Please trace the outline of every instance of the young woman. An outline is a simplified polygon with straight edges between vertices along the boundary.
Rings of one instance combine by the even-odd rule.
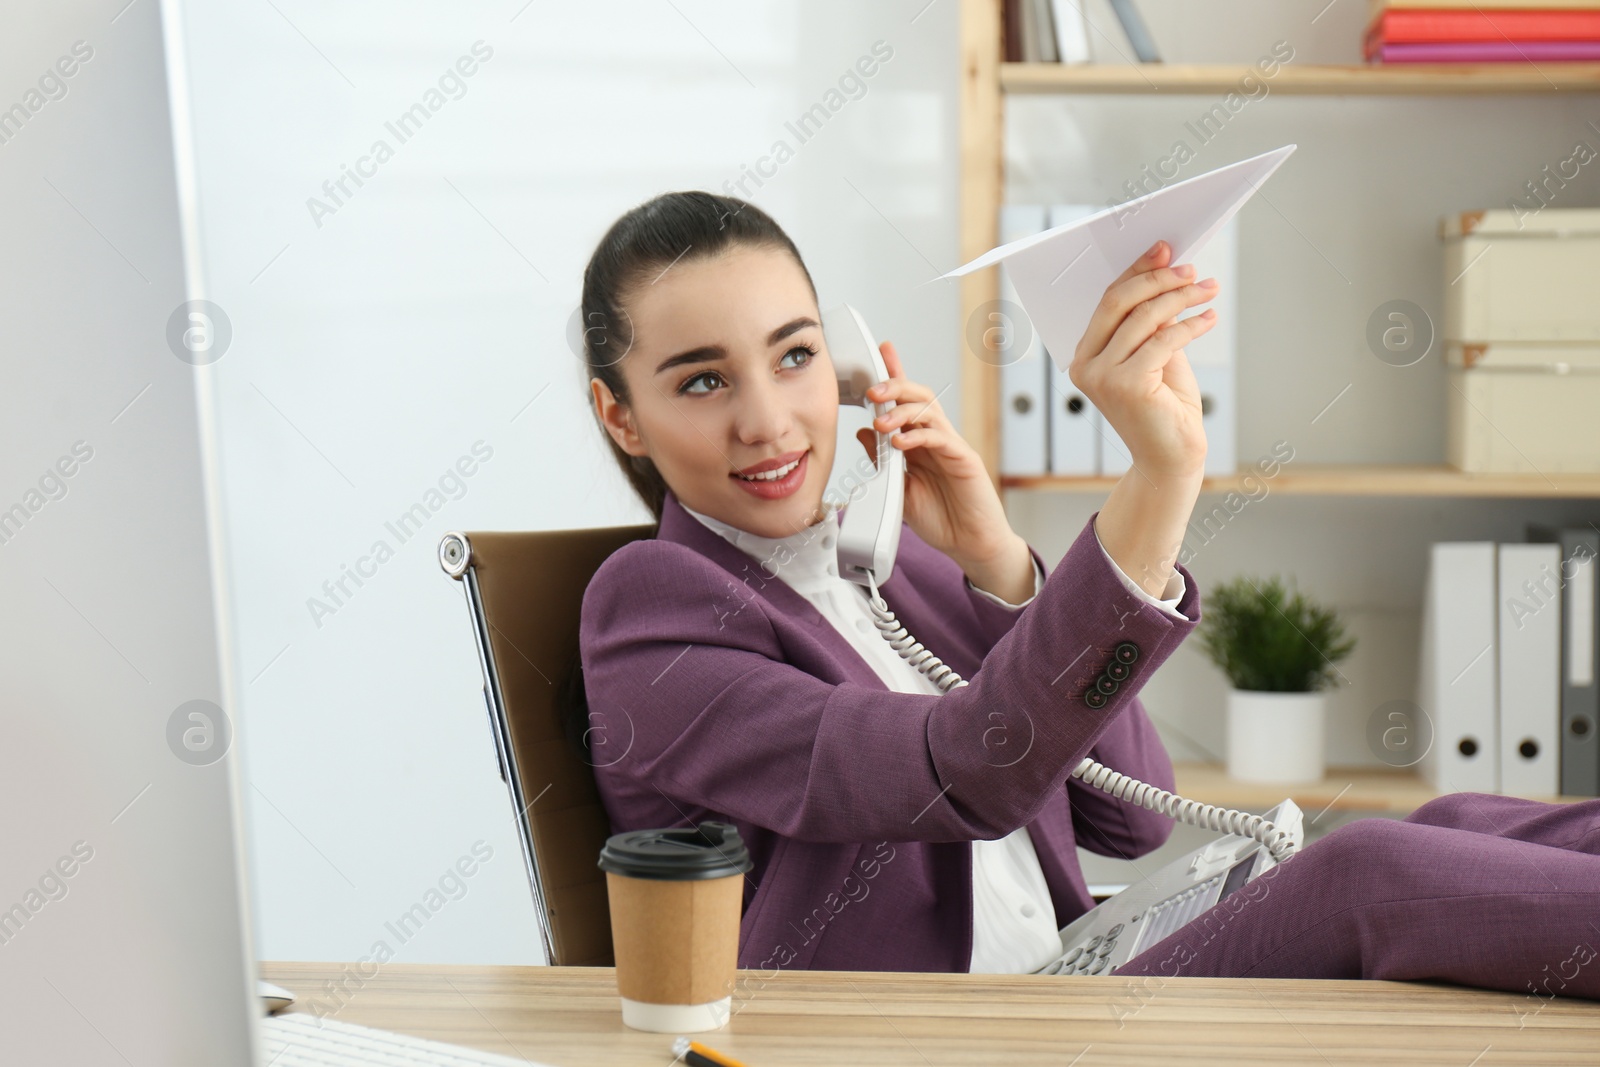
[[[1069,777],[1083,756],[1170,790],[1172,765],[1136,694],[1200,619],[1200,592],[1176,555],[1201,482],[1205,448],[1197,387],[1181,348],[1213,323],[1214,312],[1175,319],[1217,292],[1157,243],[1107,289],[1074,354],[1070,377],[1121,434],[1135,461],[1053,570],[1012,528],[977,455],[950,424],[931,387],[908,378],[891,343],[880,346],[892,378],[875,393],[898,405],[875,423],[907,457],[905,520],[895,570],[879,592],[912,636],[969,682],[944,693],[898,654],[875,627],[863,588],[837,575],[838,510],[823,498],[834,458],[838,399],[813,284],[794,245],[772,219],[748,202],[701,192],[667,193],[628,212],[607,231],[585,272],[581,309],[593,407],[621,468],[659,522],[657,536],[624,546],[602,565],[584,595],[580,638],[586,704],[574,708],[614,831],[722,820],[736,824],[756,863],[744,886],[740,967],[1031,973],[1061,953],[1058,930],[1092,907],[1075,849],[1138,858],[1167,840],[1170,822]],[[1600,800],[1563,805],[1460,792],[1429,802],[1404,820],[1362,819],[1341,827],[1119,968],[1117,974],[1435,979],[1502,989],[1600,997]]]

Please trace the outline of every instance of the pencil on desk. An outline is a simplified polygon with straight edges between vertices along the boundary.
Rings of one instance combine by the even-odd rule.
[[[673,1051],[676,1056],[682,1057],[689,1067],[746,1067],[743,1063],[700,1043],[679,1036],[674,1042]]]

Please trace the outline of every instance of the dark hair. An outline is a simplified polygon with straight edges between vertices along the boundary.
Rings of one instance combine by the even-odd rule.
[[[737,248],[765,247],[789,252],[800,267],[815,300],[816,288],[793,241],[767,213],[739,198],[694,190],[664,193],[628,211],[612,224],[600,241],[584,271],[581,301],[581,346],[589,380],[600,378],[622,405],[631,401],[620,363],[633,344],[632,322],[624,306],[636,287],[647,284],[676,263],[714,257]],[[588,762],[590,754],[585,740],[590,723],[580,657],[574,655],[557,691],[566,738]],[[668,487],[650,458],[627,455],[601,424],[602,433],[629,482],[659,524]]]
[[[625,304],[631,293],[677,263],[713,257],[742,247],[766,247],[787,251],[799,265],[815,300],[816,288],[793,241],[771,217],[754,205],[739,198],[693,190],[664,193],[630,210],[614,222],[601,239],[585,269],[581,300],[581,345],[589,379],[600,378],[622,405],[632,402],[619,364],[635,340]],[[601,425],[606,440],[630,484],[659,523],[667,486],[650,458],[629,456]]]

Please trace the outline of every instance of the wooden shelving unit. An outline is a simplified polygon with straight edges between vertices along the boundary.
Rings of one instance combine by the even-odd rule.
[[[1302,809],[1308,822],[1324,811],[1375,813],[1404,815],[1441,794],[1410,769],[1371,768],[1367,767],[1329,768],[1321,782],[1302,784],[1261,784],[1238,781],[1228,777],[1223,766],[1212,763],[1174,761],[1176,793],[1194,800],[1255,813],[1262,813],[1288,796]],[[1533,798],[1553,802],[1572,802],[1588,798],[1551,796]]]
[[[1201,492],[1259,492],[1264,485],[1270,493],[1339,496],[1368,496],[1587,499],[1600,498],[1600,474],[1479,474],[1463,472],[1447,466],[1407,465],[1282,465],[1276,475],[1269,479],[1252,470],[1229,476],[1206,477]],[[1002,476],[999,484],[1004,488],[1107,494],[1118,480],[1116,476]]]
[[[1214,94],[1235,90],[1246,74],[1262,75],[1249,65],[1072,65],[1002,62],[1002,0],[961,0],[960,176],[962,261],[973,259],[998,245],[998,213],[1004,190],[1004,98],[1010,94],[1156,95]],[[1600,92],[1600,64],[1552,63],[1544,64],[1449,64],[1390,66],[1281,66],[1268,82],[1274,95],[1448,95]],[[1600,475],[1474,475],[1439,466],[1309,466],[1286,468],[1270,482],[1273,491],[1337,495],[1413,495],[1520,498],[1600,498]],[[999,487],[1038,491],[1107,492],[1117,479],[1072,477],[999,478],[999,373],[996,359],[962,358],[962,434],[980,454]],[[962,323],[971,323],[985,305],[998,298],[998,270],[991,268],[961,278]],[[1208,479],[1208,488],[1236,488],[1237,478]],[[967,331],[968,336],[986,336],[982,331]]]

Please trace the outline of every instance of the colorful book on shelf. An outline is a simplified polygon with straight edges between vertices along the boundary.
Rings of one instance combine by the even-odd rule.
[[[1494,0],[1490,3],[1474,5],[1467,0],[1368,0],[1368,23],[1387,10],[1423,10],[1432,11],[1458,9],[1484,10],[1497,12],[1504,11],[1554,10],[1568,11],[1600,9],[1600,0]]]
[[[1025,50],[1024,33],[1024,5],[1022,0],[1003,0],[1002,15],[1002,45],[1004,61],[1017,62],[1027,61],[1030,57]]]
[[[1005,62],[1042,62],[1083,65],[1093,61],[1088,33],[1089,22],[1079,0],[1002,0],[1002,53]],[[1156,63],[1161,61],[1152,37],[1131,0],[1109,0],[1113,11],[1128,40],[1130,49],[1139,63]]]
[[[1459,8],[1422,10],[1387,9],[1369,24],[1366,34],[1369,40],[1376,39],[1382,43],[1545,41],[1592,41],[1600,38],[1600,9],[1538,10],[1499,10],[1465,6]]]
[[[1479,8],[1463,5],[1420,8],[1376,5],[1363,40],[1363,56],[1368,62],[1409,63],[1589,62],[1600,58],[1600,2],[1580,7]]]
[[[1006,62],[1062,62],[1060,39],[1055,22],[1056,17],[1051,0],[1004,0],[1002,13],[1003,53]]]
[[[1368,45],[1363,52],[1367,62],[1386,64],[1421,63],[1489,63],[1584,62],[1600,60],[1600,40],[1588,41],[1413,42],[1409,43]]]

